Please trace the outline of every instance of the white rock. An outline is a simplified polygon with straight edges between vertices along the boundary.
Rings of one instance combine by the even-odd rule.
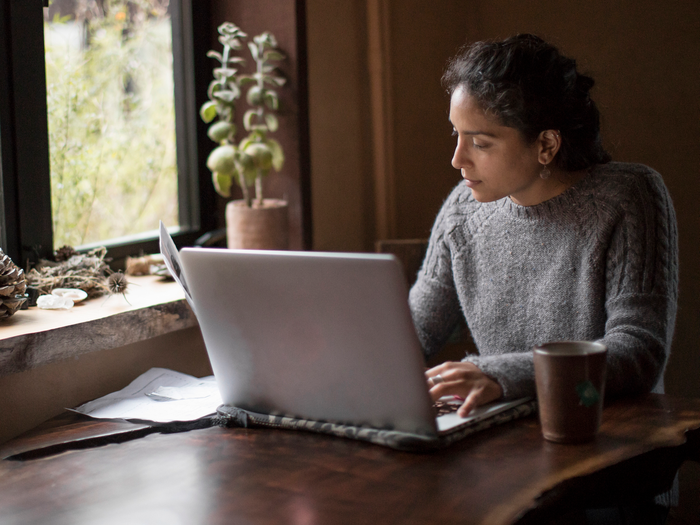
[[[37,298],[37,304],[38,308],[43,309],[69,309],[73,307],[74,303],[71,299],[67,297],[63,297],[56,295],[43,295]]]
[[[74,288],[57,288],[52,290],[52,295],[63,297],[71,299],[75,303],[79,302],[87,298],[88,294],[83,290]]]

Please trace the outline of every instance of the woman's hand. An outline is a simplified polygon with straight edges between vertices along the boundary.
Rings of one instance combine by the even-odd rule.
[[[495,381],[486,375],[474,364],[467,362],[454,362],[448,361],[426,371],[426,377],[432,399],[436,402],[441,396],[452,395],[465,399],[458,411],[459,417],[466,417],[476,407],[501,398],[503,394],[501,386]]]

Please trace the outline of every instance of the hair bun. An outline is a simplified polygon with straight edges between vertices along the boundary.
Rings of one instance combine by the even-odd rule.
[[[584,92],[588,94],[595,84],[595,82],[593,78],[589,76],[582,74],[577,74],[576,84],[576,88],[580,91]]]

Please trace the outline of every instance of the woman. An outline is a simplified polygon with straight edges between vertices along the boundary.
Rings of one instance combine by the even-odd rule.
[[[449,117],[458,141],[452,161],[464,179],[446,200],[434,224],[425,261],[410,295],[412,314],[426,357],[440,350],[463,314],[479,351],[460,362],[448,362],[426,371],[432,398],[455,394],[465,399],[459,414],[464,416],[477,406],[497,399],[535,396],[532,346],[555,340],[596,340],[608,346],[607,396],[631,395],[663,390],[662,376],[668,356],[676,316],[678,268],[676,220],[670,197],[659,174],[643,165],[611,162],[600,141],[598,109],[588,95],[594,80],[577,72],[575,61],[560,55],[557,49],[532,35],[519,35],[500,42],[479,42],[465,49],[450,62],[442,80],[451,97]]]

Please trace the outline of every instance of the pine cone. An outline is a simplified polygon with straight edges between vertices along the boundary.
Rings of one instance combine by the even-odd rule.
[[[26,292],[26,284],[24,271],[15,265],[10,258],[0,249],[0,319],[8,317],[14,314],[22,305],[27,299]]]
[[[54,252],[54,257],[57,262],[67,261],[69,259],[73,256],[79,254],[73,247],[68,245],[64,245],[64,246],[60,248]]]

